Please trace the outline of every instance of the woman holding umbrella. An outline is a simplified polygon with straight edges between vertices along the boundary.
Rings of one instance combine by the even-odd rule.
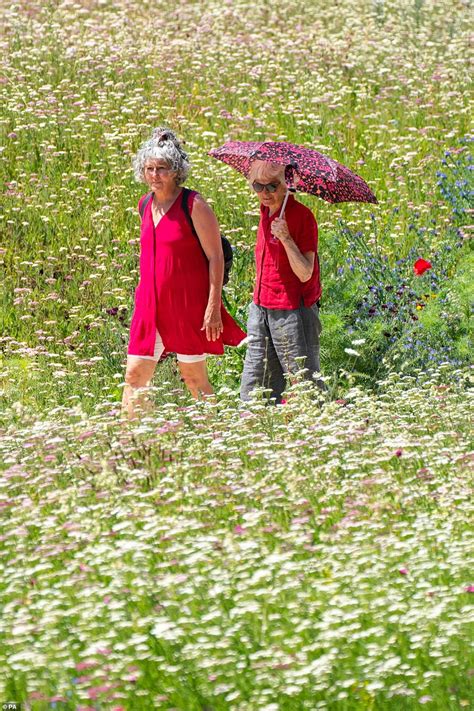
[[[321,330],[318,301],[321,293],[319,262],[317,255],[318,233],[317,224],[311,211],[290,195],[290,190],[313,194],[331,203],[350,202],[376,203],[377,199],[363,179],[335,160],[312,149],[285,142],[263,142],[230,141],[209,152],[211,156],[233,167],[248,178],[260,201],[260,217],[255,254],[256,260],[256,282],[249,316],[248,331],[248,347],[241,387],[241,398],[247,400],[254,386],[263,385],[271,389],[271,395],[279,403],[285,386],[285,373],[292,375],[304,366],[306,377],[312,379],[319,370],[319,337]],[[318,381],[319,386],[324,387],[322,381]]]
[[[320,369],[319,352],[319,338],[321,331],[318,300],[322,294],[317,256],[318,236],[317,223],[311,211],[287,192],[284,166],[269,161],[255,160],[250,167],[249,181],[260,202],[260,220],[255,251],[256,269],[256,280],[248,321],[248,344],[241,385],[241,398],[246,401],[255,387],[263,386],[271,390],[270,396],[279,404],[286,385],[285,374],[291,375],[304,368],[306,378],[313,379]],[[284,216],[280,216],[284,204]]]

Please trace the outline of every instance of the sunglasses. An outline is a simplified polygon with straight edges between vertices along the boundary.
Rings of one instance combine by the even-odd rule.
[[[271,183],[265,184],[255,181],[252,184],[252,188],[253,188],[255,192],[259,193],[263,191],[264,190],[268,192],[269,193],[274,193],[278,187],[279,186],[279,182],[275,183]]]

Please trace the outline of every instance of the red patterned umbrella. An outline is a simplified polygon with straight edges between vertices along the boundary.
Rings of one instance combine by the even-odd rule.
[[[331,203],[348,202],[360,202],[377,203],[377,199],[363,179],[338,162],[312,149],[285,142],[251,142],[229,141],[219,147],[210,151],[209,155],[230,165],[247,177],[252,163],[256,160],[270,161],[286,166],[285,176],[287,184],[290,189],[316,195]]]

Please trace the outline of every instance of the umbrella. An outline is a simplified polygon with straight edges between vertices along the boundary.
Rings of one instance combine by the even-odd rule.
[[[252,142],[228,141],[220,147],[209,151],[209,155],[226,163],[248,177],[251,165],[256,160],[274,162],[285,166],[285,178],[289,188],[282,206],[280,217],[283,215],[290,190],[304,192],[318,196],[330,203],[351,202],[360,202],[377,203],[377,199],[363,179],[335,160],[315,150],[285,142]]]

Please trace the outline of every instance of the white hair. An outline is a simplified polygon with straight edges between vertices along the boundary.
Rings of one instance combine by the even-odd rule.
[[[285,175],[285,166],[283,165],[268,161],[256,160],[251,163],[248,179],[251,185],[255,180],[262,181],[260,180],[267,181],[276,180],[286,186]]]
[[[176,182],[178,186],[184,183],[188,175],[190,168],[190,163],[187,155],[173,131],[165,127],[160,127],[153,130],[151,138],[144,142],[134,157],[132,163],[135,177],[138,182],[145,182],[144,172],[145,164],[148,160],[153,160],[160,159],[166,162],[171,169],[176,172]]]

